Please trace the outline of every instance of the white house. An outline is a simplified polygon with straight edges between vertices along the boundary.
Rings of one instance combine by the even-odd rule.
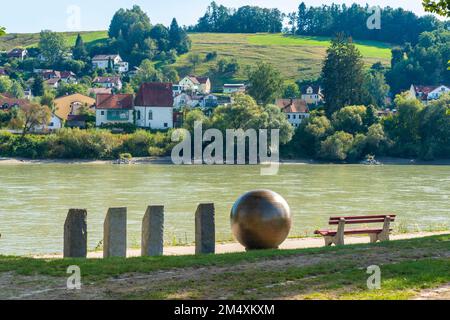
[[[96,126],[100,126],[104,124],[115,123],[134,123],[133,111],[134,101],[132,94],[98,94],[97,96],[95,109],[96,113]]]
[[[223,93],[229,94],[238,93],[245,93],[246,89],[246,88],[245,84],[224,84],[223,89]]]
[[[24,60],[24,59],[28,54],[28,53],[27,49],[20,48],[16,48],[12,50],[8,53],[8,58],[10,58]]]
[[[205,96],[204,96],[200,104],[202,108],[213,108],[219,106],[218,97],[212,94],[210,94]]]
[[[63,126],[63,120],[55,114],[53,112],[52,115],[50,122],[46,127],[47,130],[53,131],[61,129]]]
[[[183,92],[183,86],[179,85],[174,85],[172,86],[173,90],[173,96],[175,97],[179,95]]]
[[[174,102],[173,106],[178,109],[179,108],[187,106],[188,107],[192,107],[192,100],[191,96],[186,93],[182,93],[174,97]]]
[[[442,85],[438,86],[423,86],[411,85],[410,91],[409,93],[411,97],[414,97],[420,100],[424,103],[426,104],[430,101],[439,99],[443,94],[448,93],[450,92],[450,88],[446,86]]]
[[[91,82],[94,84],[100,86],[104,88],[112,89],[121,90],[123,85],[121,80],[119,76],[114,76],[112,77],[97,77]]]
[[[110,62],[112,63],[113,67],[117,72],[121,73],[128,72],[129,68],[129,66],[128,62],[123,61],[119,54],[113,54],[111,55],[98,55],[94,56],[92,60],[92,64],[94,68],[103,69],[107,69],[109,66]]]
[[[305,101],[309,105],[314,104],[312,105],[317,105],[323,102],[323,96],[321,87],[317,85],[312,85],[308,86],[302,87],[301,92],[301,99]]]
[[[135,113],[136,125],[139,127],[155,129],[166,129],[173,128],[173,108],[174,102],[172,84],[170,83],[145,83],[141,85],[136,96],[134,109]]]
[[[285,113],[288,120],[291,125],[296,128],[302,123],[302,121],[310,116],[306,101],[299,99],[276,99],[276,105]]]
[[[186,77],[182,79],[178,84],[182,87],[183,91],[187,91],[188,90],[193,92],[197,92],[201,94],[209,94],[211,91],[211,82],[209,78],[208,77],[186,76]]]

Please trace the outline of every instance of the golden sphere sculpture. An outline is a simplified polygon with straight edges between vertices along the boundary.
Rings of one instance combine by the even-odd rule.
[[[275,192],[268,190],[257,190],[248,192],[240,197],[233,206],[231,213],[231,225],[232,231],[235,237],[247,250],[270,249],[277,249],[281,243],[285,241],[290,231],[292,224],[292,218],[289,206],[285,199]]]

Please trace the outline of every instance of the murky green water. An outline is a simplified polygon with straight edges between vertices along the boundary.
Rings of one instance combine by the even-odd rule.
[[[212,202],[216,204],[217,240],[231,240],[228,217],[233,202],[245,191],[262,188],[272,189],[285,197],[290,205],[294,215],[294,227],[290,236],[301,236],[312,233],[317,227],[325,227],[329,215],[354,214],[393,213],[401,216],[396,225],[399,229],[425,230],[440,227],[450,228],[450,166],[382,166],[378,167],[337,165],[282,165],[277,176],[261,176],[259,166],[181,166],[149,165],[129,166],[48,164],[44,165],[0,165],[0,254],[30,254],[62,252],[63,224],[69,208],[88,208],[89,249],[93,249],[102,238],[102,226],[107,207],[128,206],[128,239],[130,247],[139,246],[141,221],[146,208],[150,204],[164,204],[166,208],[165,240],[170,244],[192,242],[194,238],[194,212],[199,202]]]

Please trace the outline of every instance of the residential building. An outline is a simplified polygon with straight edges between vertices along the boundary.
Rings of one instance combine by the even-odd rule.
[[[175,85],[171,86],[173,87],[173,96],[175,97],[179,95],[183,92],[183,86],[179,85]]]
[[[448,93],[450,92],[450,87],[444,85],[434,86],[411,85],[410,91],[409,93],[411,97],[414,97],[420,100],[425,104],[426,104],[431,101],[439,99],[443,94]]]
[[[73,84],[77,84],[78,83],[76,75],[73,72],[69,71],[64,71],[46,70],[42,70],[40,73],[45,81],[47,80],[56,79],[61,80],[61,82]]]
[[[91,88],[88,90],[88,94],[89,96],[93,96],[94,98],[99,94],[112,94],[112,89],[110,88],[106,88],[100,87],[102,88]]]
[[[164,129],[173,128],[173,110],[174,102],[172,84],[170,83],[144,83],[140,87],[135,100],[135,113],[136,125],[143,128],[160,129]]]
[[[8,94],[4,93],[0,93],[0,110],[8,110],[15,107],[19,107],[26,106],[30,105],[30,101],[27,99],[17,99]]]
[[[182,79],[179,83],[179,84],[183,89],[183,91],[189,91],[202,94],[209,94],[211,91],[211,82],[209,78],[208,77],[186,76],[186,77]]]
[[[86,108],[88,110],[94,110],[96,100],[90,97],[80,94],[76,93],[76,94],[69,95],[58,98],[54,100],[55,110],[55,115],[64,121],[68,121],[69,116],[79,115],[82,108]]]
[[[211,94],[204,96],[200,104],[202,108],[214,108],[218,106],[219,105],[218,101],[218,97],[212,94]]]
[[[246,88],[245,84],[224,84],[223,89],[223,93],[227,94],[240,93],[244,93],[246,92]]]
[[[186,93],[182,93],[174,97],[174,105],[173,103],[174,108],[178,109],[184,107],[192,107],[192,99],[190,95]]]
[[[61,80],[60,78],[50,78],[52,79],[45,80],[44,83],[47,87],[53,89],[57,89],[62,81]]]
[[[299,99],[276,99],[276,105],[285,113],[288,120],[291,125],[296,128],[301,124],[303,120],[309,117],[309,110],[306,101]]]
[[[121,80],[120,77],[116,76],[111,76],[113,77],[96,77],[93,81],[92,83],[96,85],[100,86],[104,88],[108,88],[112,89],[121,90],[123,85]]]
[[[308,105],[316,105],[316,106],[322,103],[323,101],[323,96],[321,87],[317,85],[308,85],[310,86],[305,86],[301,88],[301,99],[305,101]]]
[[[95,108],[96,114],[96,126],[100,126],[104,124],[117,123],[133,123],[133,116],[134,98],[132,94],[99,94],[96,98],[96,104]]]
[[[12,50],[8,53],[8,58],[18,59],[23,60],[28,54],[28,53],[27,49],[20,48],[16,48]]]
[[[119,54],[111,54],[107,55],[98,55],[94,56],[92,60],[92,64],[94,68],[103,69],[107,69],[110,67],[110,63],[111,63],[114,70],[120,73],[128,72],[129,68],[129,66],[128,62],[124,62],[120,56]]]

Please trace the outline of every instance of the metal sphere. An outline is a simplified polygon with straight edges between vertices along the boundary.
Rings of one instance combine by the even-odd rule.
[[[292,218],[289,206],[283,197],[273,191],[267,190],[257,190],[246,193],[237,200],[232,209],[231,214],[231,225],[232,231],[235,237],[247,250],[268,249],[274,249],[278,248],[280,244],[284,242],[290,231],[292,223]]]

